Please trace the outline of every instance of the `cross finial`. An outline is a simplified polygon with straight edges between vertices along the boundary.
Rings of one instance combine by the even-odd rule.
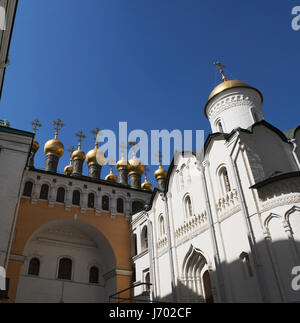
[[[101,137],[102,133],[99,128],[95,128],[95,129],[90,132],[94,135],[95,143],[95,147],[98,147],[97,135],[99,134]]]
[[[139,147],[139,144],[135,141],[132,141],[128,142],[128,145],[132,146],[133,157],[134,156],[135,158],[136,154],[135,147]]]
[[[56,130],[55,135],[55,139],[57,139],[58,134],[59,130],[61,130],[64,126],[63,122],[59,119],[56,119],[58,120],[52,122],[52,123],[55,127],[53,128]]]
[[[215,64],[218,68],[219,66],[220,72],[221,76],[222,74],[222,79],[223,81],[227,81],[227,79],[224,73],[224,69],[227,68],[223,65],[222,64],[221,62],[217,61],[218,62],[214,62],[214,66]]]
[[[115,160],[112,158],[108,159],[107,161],[110,166],[110,169],[112,173],[113,167],[114,163],[115,165]]]
[[[33,127],[33,131],[35,135],[36,133],[38,129],[38,128],[42,127],[42,124],[38,121],[40,120],[35,119],[37,120],[34,120],[31,124]]]
[[[144,169],[145,178],[147,179],[147,172],[151,171],[150,170],[149,168],[145,166]]]
[[[161,168],[162,164],[162,160],[163,156],[160,151],[154,156],[158,157],[159,161],[159,165]]]
[[[81,130],[80,132],[79,132],[76,134],[74,135],[77,136],[79,138],[78,143],[78,147],[81,148],[82,139],[86,138],[86,137]]]
[[[72,159],[72,155],[75,150],[74,146],[72,146],[69,150],[68,148],[68,152],[70,152],[70,162]]]

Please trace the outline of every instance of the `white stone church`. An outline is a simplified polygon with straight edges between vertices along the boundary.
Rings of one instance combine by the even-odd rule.
[[[265,120],[262,108],[263,96],[258,90],[241,81],[227,80],[221,68],[224,81],[213,90],[205,107],[205,114],[211,124],[212,132],[206,140],[204,147],[203,160],[197,160],[196,155],[179,156],[175,166],[174,160],[165,176],[166,182],[164,191],[155,190],[147,209],[133,216],[131,224],[135,244],[133,260],[135,266],[136,282],[153,282],[149,292],[152,300],[178,302],[300,302],[300,290],[292,286],[293,278],[300,286],[300,279],[292,274],[293,267],[300,266],[300,150],[300,126],[283,133]],[[143,295],[146,287],[140,286],[135,289],[135,295]]]

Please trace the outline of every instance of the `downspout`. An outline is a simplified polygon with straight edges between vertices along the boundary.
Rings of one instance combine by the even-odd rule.
[[[239,140],[240,132],[236,129],[237,137],[231,152],[229,156],[230,156],[231,165],[233,170],[235,180],[237,187],[237,191],[239,199],[241,204],[243,216],[244,221],[247,232],[248,240],[250,247],[253,259],[256,274],[258,281],[259,288],[263,302],[267,302],[265,292],[263,285],[263,282],[259,268],[256,251],[255,248],[254,243],[255,239],[252,231],[251,228],[248,211],[244,197],[240,181],[239,179],[237,167],[233,158],[233,153],[237,145]]]
[[[198,163],[197,167],[200,172],[201,179],[202,185],[204,191],[205,199],[206,211],[208,216],[209,228],[211,238],[213,246],[213,251],[217,277],[220,294],[220,300],[221,302],[225,302],[226,298],[224,288],[224,282],[222,273],[220,269],[220,259],[217,242],[216,235],[213,224],[213,219],[210,205],[207,187],[207,184],[205,176],[205,167],[201,165],[201,167]]]
[[[298,157],[296,153],[297,147],[296,139],[292,139],[288,141],[293,145],[293,147],[292,154],[294,158],[298,168],[299,171],[300,169],[300,163]]]
[[[175,303],[177,303],[177,297],[175,279],[175,275],[174,266],[172,249],[171,238],[170,223],[169,218],[169,214],[167,197],[165,193],[161,193],[162,201],[163,199],[165,207],[167,233],[168,249],[169,259],[170,265],[171,281],[172,295],[174,304]]]

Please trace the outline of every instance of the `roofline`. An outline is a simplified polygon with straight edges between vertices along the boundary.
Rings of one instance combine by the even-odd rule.
[[[39,169],[37,169],[33,167],[26,168],[30,171],[36,172],[41,174],[55,176],[62,177],[71,180],[78,180],[86,182],[94,183],[95,184],[102,185],[129,190],[137,192],[140,192],[148,194],[152,194],[152,192],[147,191],[140,189],[130,188],[132,187],[124,185],[120,183],[118,183],[108,182],[102,179],[96,179],[86,176],[79,176],[74,177],[59,173],[51,172]]]
[[[34,133],[21,130],[12,128],[11,127],[1,126],[0,124],[0,132],[2,132],[14,134],[28,137],[32,137],[33,138],[35,136]]]
[[[268,184],[276,182],[284,179],[288,179],[294,177],[300,177],[300,171],[293,171],[295,172],[291,172],[278,175],[271,177],[270,177],[251,186],[250,189],[258,189],[263,187],[267,185]]]
[[[19,0],[16,0],[16,3],[14,12],[12,22],[10,34],[9,38],[8,47],[7,45],[6,61],[7,61],[9,53],[9,51],[11,43],[12,37],[15,21],[18,5]],[[0,91],[0,101],[2,97],[2,92],[4,84],[4,81],[6,72],[6,68],[5,66],[3,73],[1,84]]]

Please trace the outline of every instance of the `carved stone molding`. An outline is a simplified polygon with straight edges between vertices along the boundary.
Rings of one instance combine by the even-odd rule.
[[[252,96],[239,94],[237,95],[232,95],[227,97],[220,101],[218,101],[211,105],[207,111],[207,115],[209,120],[215,119],[220,113],[228,109],[229,109],[242,106],[250,107],[248,108],[255,107],[257,104],[257,100],[255,96]]]

